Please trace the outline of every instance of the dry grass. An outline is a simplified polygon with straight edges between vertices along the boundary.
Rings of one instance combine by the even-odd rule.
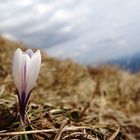
[[[140,138],[140,74],[138,73],[133,75],[128,72],[120,70],[121,69],[106,66],[97,68],[90,68],[84,67],[69,60],[61,61],[47,56],[47,54],[42,51],[42,58],[43,60],[40,75],[36,86],[31,96],[26,115],[26,119],[27,133],[29,138],[37,140],[60,140],[58,139],[67,140],[75,139],[86,140],[139,140]],[[13,84],[11,67],[12,65],[12,56],[15,49],[19,47],[25,49],[25,45],[0,38],[0,138],[5,140],[8,139],[18,139],[20,134],[21,134],[19,126],[19,119],[17,99],[15,92],[15,88]]]

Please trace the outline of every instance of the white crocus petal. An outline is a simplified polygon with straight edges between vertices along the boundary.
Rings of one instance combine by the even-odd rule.
[[[26,51],[24,52],[29,55],[30,59],[34,53],[33,52],[31,49],[29,49]]]
[[[15,52],[13,62],[13,72],[14,82],[18,91],[19,94],[22,94],[22,50],[21,49],[17,49]]]
[[[29,73],[28,77],[27,92],[26,91],[27,95],[33,88],[35,84],[40,70],[41,62],[41,55],[39,49],[37,52],[32,55],[29,66],[27,74],[28,73]]]

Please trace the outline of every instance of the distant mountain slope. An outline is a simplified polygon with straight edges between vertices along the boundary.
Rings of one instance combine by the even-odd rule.
[[[112,60],[106,63],[112,65],[116,65],[124,69],[134,73],[140,71],[140,52],[138,53],[136,53],[130,56],[127,56],[113,60]]]

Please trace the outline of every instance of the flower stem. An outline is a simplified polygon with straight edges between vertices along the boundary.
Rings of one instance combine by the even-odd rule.
[[[20,140],[28,140],[28,138],[27,134],[22,134],[24,135],[20,135]],[[25,131],[24,129],[23,131]]]
[[[20,116],[20,126],[23,127],[25,126],[25,105],[21,103],[19,108]]]
[[[25,92],[24,94],[23,92],[21,97],[19,96],[18,95],[19,99],[19,106],[20,120],[20,126],[23,127],[24,127],[25,123],[25,113],[26,107],[26,103]]]
[[[26,130],[25,123],[25,114],[27,102],[30,94],[28,94],[27,99],[25,95],[26,95],[23,91],[22,96],[19,96],[21,94],[18,94],[19,101],[19,106],[20,120],[20,127],[22,128],[21,131],[25,131]],[[28,138],[26,134],[24,134],[20,136],[20,140],[28,140]]]
[[[20,121],[21,131],[25,131],[26,130],[25,125],[25,113],[26,105],[24,104],[20,104],[19,111],[20,109]],[[20,140],[28,140],[28,138],[27,134],[24,134],[20,136]]]

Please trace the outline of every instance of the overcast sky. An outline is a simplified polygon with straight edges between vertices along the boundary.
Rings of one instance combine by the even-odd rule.
[[[140,0],[0,0],[0,34],[13,40],[22,41],[30,46],[40,48],[38,47],[46,48],[48,54],[59,57],[64,58],[72,58],[82,63],[90,63],[97,62],[118,57],[125,55],[134,53],[140,50]]]

